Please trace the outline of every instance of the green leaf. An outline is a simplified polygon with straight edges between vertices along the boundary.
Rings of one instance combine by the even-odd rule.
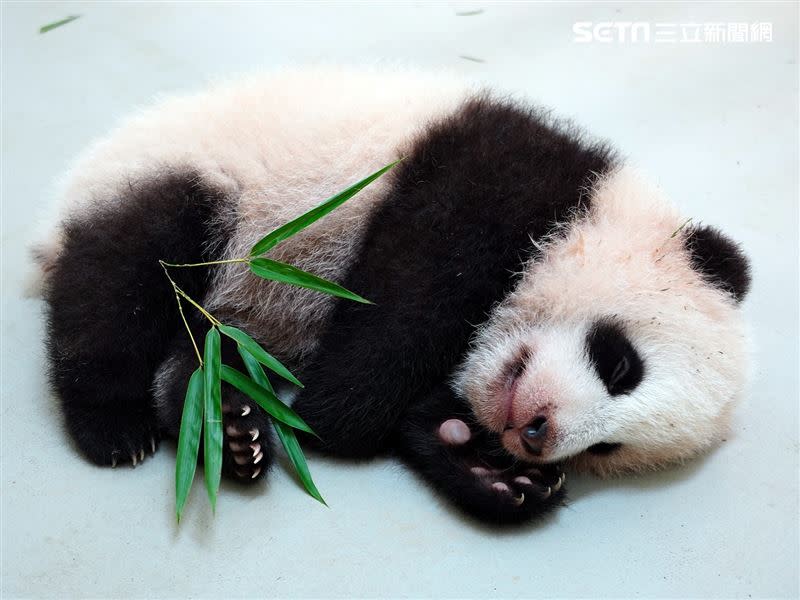
[[[275,358],[264,350],[261,346],[246,333],[237,328],[225,325],[220,325],[219,330],[224,334],[237,342],[240,349],[240,355],[242,347],[257,360],[257,361],[288,381],[302,388],[303,384],[281,363]]]
[[[63,19],[47,24],[39,28],[39,33],[42,34],[46,33],[52,30],[67,24],[79,18],[82,15],[71,15]]]
[[[293,429],[285,424],[278,421],[273,421],[273,424],[280,440],[297,472],[300,479],[308,493],[314,498],[326,506],[327,505],[314,483],[298,440]]]
[[[217,493],[219,488],[221,476],[223,436],[222,423],[221,396],[221,341],[219,333],[216,328],[212,326],[205,338],[204,357],[204,403],[205,407],[204,438],[204,448],[205,482],[212,508],[215,512]]]
[[[275,393],[273,386],[264,372],[262,367],[258,360],[247,350],[240,345],[238,348],[239,353],[242,358],[249,375],[254,382],[271,393]]]
[[[250,252],[250,256],[258,256],[268,251],[282,241],[294,235],[311,224],[328,214],[396,165],[399,160],[386,166],[325,201],[321,204],[293,220],[276,229],[268,234],[254,245]]]
[[[190,377],[185,398],[178,441],[175,478],[176,490],[176,515],[179,523],[193,481],[197,465],[199,445],[202,428],[204,393],[204,375],[202,369],[198,368]]]
[[[309,494],[323,504],[327,506],[313,481],[300,445],[292,428],[284,423],[273,419],[273,424],[281,442],[297,472],[300,479]],[[272,386],[256,358],[240,345],[239,352],[250,376],[258,385],[274,393]]]
[[[372,304],[368,300],[336,284],[287,264],[265,258],[256,258],[251,260],[250,265],[251,272],[265,279],[277,281],[301,287],[312,289],[317,291],[367,304]]]
[[[223,380],[237,388],[243,393],[254,400],[272,416],[288,425],[315,435],[313,431],[293,410],[278,399],[274,392],[260,385],[237,370],[226,365],[222,365],[221,376]]]

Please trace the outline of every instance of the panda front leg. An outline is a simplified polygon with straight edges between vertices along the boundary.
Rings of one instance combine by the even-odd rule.
[[[481,520],[497,524],[524,522],[546,514],[562,504],[565,498],[564,475],[557,465],[535,465],[518,461],[504,450],[496,437],[477,424],[465,402],[457,397],[446,383],[442,383],[426,397],[411,407],[404,417],[397,432],[396,447],[401,458],[437,491],[466,513]]]
[[[222,473],[227,479],[245,483],[251,483],[263,478],[273,464],[273,446],[272,425],[269,417],[261,407],[237,389],[223,382],[222,387],[223,435],[223,454]],[[197,367],[197,358],[186,332],[182,331],[177,335],[170,348],[168,356],[156,373],[153,385],[157,420],[161,433],[173,439],[178,439],[186,390],[190,376]],[[222,362],[243,372],[245,368],[233,342],[223,336],[222,343]],[[195,339],[202,340],[208,328],[207,324],[198,319],[191,324]],[[202,443],[199,451],[202,458]]]

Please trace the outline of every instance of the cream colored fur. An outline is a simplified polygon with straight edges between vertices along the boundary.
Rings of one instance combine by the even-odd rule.
[[[402,155],[406,144],[431,120],[453,110],[469,94],[468,86],[444,74],[423,74],[406,69],[382,70],[322,67],[257,75],[213,87],[201,93],[166,98],[128,120],[79,158],[62,184],[61,218],[89,218],[97,207],[124,197],[129,181],[150,178],[166,169],[195,169],[208,182],[226,193],[229,200],[220,217],[220,225],[233,224],[237,231],[223,253],[224,258],[246,256],[253,241],[300,214]],[[265,332],[269,347],[279,355],[301,357],[315,348],[320,327],[333,305],[330,296],[254,278],[240,264],[220,269],[205,303],[218,317],[236,321],[252,332]],[[366,218],[388,187],[389,176],[377,181],[325,219],[280,245],[269,255],[338,282],[360,241]],[[48,236],[50,242],[37,248],[37,259],[45,276],[59,252],[58,231]]]
[[[454,379],[455,388],[466,396],[485,425],[500,432],[504,424],[497,414],[497,398],[485,392],[496,387],[496,379],[522,342],[533,350],[518,388],[519,406],[514,405],[514,418],[522,426],[545,409],[557,433],[544,458],[549,461],[563,460],[599,442],[622,442],[623,448],[606,457],[580,454],[575,463],[601,474],[655,467],[687,459],[717,443],[727,431],[731,407],[744,388],[747,370],[747,340],[739,309],[730,297],[705,283],[691,267],[681,228],[685,221],[656,189],[630,168],[624,167],[599,180],[591,192],[591,211],[565,226],[541,247],[541,256],[528,265],[516,291],[495,309],[489,322],[475,335],[472,350]],[[632,394],[610,397],[589,363],[584,340],[592,321],[613,316],[626,324],[626,330],[645,363],[645,377]],[[503,437],[507,449],[528,460],[516,434]]]

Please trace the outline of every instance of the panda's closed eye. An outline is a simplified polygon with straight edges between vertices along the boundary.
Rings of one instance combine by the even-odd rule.
[[[644,373],[644,367],[643,362],[625,334],[623,328],[618,323],[608,320],[596,322],[588,333],[586,341],[587,353],[599,377],[604,383],[609,394],[613,396],[628,393],[634,390],[642,380]]]
[[[615,367],[609,379],[608,384],[609,388],[617,388],[621,381],[622,383],[630,371],[630,361],[627,355],[623,355]]]

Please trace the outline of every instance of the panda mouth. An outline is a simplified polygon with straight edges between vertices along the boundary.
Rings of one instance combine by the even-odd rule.
[[[595,456],[605,456],[611,454],[621,448],[622,444],[620,443],[605,442],[601,442],[593,445],[586,449],[586,452]]]

